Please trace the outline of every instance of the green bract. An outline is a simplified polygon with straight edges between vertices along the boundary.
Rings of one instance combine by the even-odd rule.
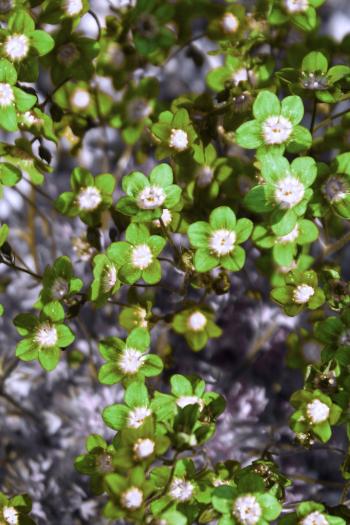
[[[57,258],[51,268],[50,265],[45,269],[42,280],[43,289],[40,293],[40,297],[38,306],[47,304],[53,301],[67,301],[69,297],[79,292],[83,286],[83,282],[79,278],[75,277],[72,262],[68,257],[64,256]]]
[[[101,212],[111,206],[112,202],[112,196],[115,186],[115,178],[110,174],[101,174],[94,177],[90,172],[83,168],[75,168],[72,173],[71,178],[71,192],[66,192],[60,195],[56,201],[56,208],[62,213],[71,217],[79,216],[85,222],[90,225],[98,224],[101,219]]]
[[[289,96],[282,100],[281,102],[275,94],[269,91],[261,91],[258,95],[253,106],[253,114],[255,119],[242,124],[236,131],[236,138],[237,144],[245,148],[252,149],[259,149],[259,151],[270,151],[283,153],[286,147],[289,152],[296,152],[308,149],[312,143],[312,138],[310,132],[299,124],[303,118],[304,112],[303,102],[299,96]]]
[[[173,329],[177,332],[184,335],[188,344],[192,349],[197,351],[203,349],[211,337],[218,337],[222,334],[222,330],[214,323],[214,315],[209,311],[202,310],[194,306],[193,308],[184,310],[180,313],[175,315],[172,324]]]
[[[152,126],[152,132],[159,143],[156,154],[158,159],[162,159],[165,157],[186,152],[191,148],[197,137],[197,135],[193,127],[188,111],[185,109],[179,109],[174,113],[167,111],[160,113],[158,122]]]
[[[331,398],[323,393],[319,390],[310,391],[304,390],[299,390],[292,395],[291,400],[292,405],[297,409],[291,416],[291,425],[293,430],[298,434],[303,434],[310,431],[323,442],[328,442],[332,435],[331,426],[337,423],[343,410],[337,405],[332,402]]]
[[[122,381],[127,384],[131,381],[157,375],[162,371],[163,365],[161,358],[153,354],[149,354],[150,340],[149,332],[145,329],[141,328],[136,328],[130,333],[125,342],[117,337],[110,337],[101,342],[99,346],[100,353],[108,362],[101,367],[99,374],[99,379],[101,383],[110,385]]]
[[[313,270],[302,272],[292,271],[285,276],[285,286],[281,286],[277,288],[272,289],[271,296],[278,304],[282,305],[287,315],[293,316],[297,315],[305,308],[313,310],[319,308],[325,301],[324,291],[318,287],[318,282],[317,275]]]
[[[146,226],[135,224],[130,224],[127,229],[125,235],[126,241],[117,242],[112,244],[108,250],[108,254],[119,266],[118,276],[121,281],[128,284],[132,284],[142,278],[146,283],[153,284],[157,283],[161,278],[161,265],[157,258],[163,249],[166,243],[165,239],[160,236],[150,234]]]
[[[39,318],[31,314],[27,313],[20,314],[15,317],[14,323],[18,332],[24,338],[17,344],[16,351],[16,356],[23,361],[29,361],[37,359],[43,368],[48,371],[53,370],[57,365],[60,359],[61,349],[65,348],[73,342],[75,337],[69,327],[63,324],[64,316],[64,311],[62,306],[57,301],[53,301],[44,306]]]
[[[237,220],[234,211],[224,205],[212,211],[209,217],[209,224],[203,221],[199,221],[191,225],[188,229],[188,235],[191,243],[196,249],[194,260],[194,264],[197,271],[202,272],[207,272],[218,266],[231,271],[238,271],[244,266],[245,260],[245,251],[238,245],[248,240],[253,228],[253,224],[250,220],[245,218]]]
[[[160,218],[164,209],[170,210],[178,204],[181,196],[181,188],[173,183],[173,175],[171,167],[167,164],[161,164],[152,169],[148,179],[142,172],[134,172],[128,175],[123,178],[122,187],[127,196],[120,198],[115,209],[126,215],[134,217],[135,221],[145,222]]]

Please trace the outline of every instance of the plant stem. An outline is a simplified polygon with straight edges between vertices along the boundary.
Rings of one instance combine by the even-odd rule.
[[[27,269],[19,267],[14,263],[10,263],[1,258],[0,260],[0,264],[4,264],[10,268],[20,271],[32,276],[34,278],[38,280],[42,280],[42,276]]]
[[[333,115],[331,115],[322,121],[317,125],[314,128],[314,132],[318,131],[321,128],[329,124],[333,120],[342,116],[350,112],[350,108],[347,108],[347,109],[337,113]]]

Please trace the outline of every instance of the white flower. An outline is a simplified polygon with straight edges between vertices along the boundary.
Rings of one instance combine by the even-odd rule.
[[[281,144],[287,141],[291,134],[293,130],[293,126],[291,122],[286,118],[282,116],[269,116],[263,124],[262,129],[263,136],[266,144],[272,145],[275,144]]]
[[[314,511],[308,515],[300,521],[300,525],[329,525],[328,521],[322,513],[318,511]]]
[[[166,208],[165,207],[162,211],[162,213],[161,218],[164,225],[164,226],[168,226],[171,223],[172,219],[172,215],[170,210]],[[157,227],[161,227],[161,223],[159,219],[155,219],[155,220],[151,222]]]
[[[76,61],[77,61],[80,56],[80,53],[74,43],[70,42],[68,43],[63,45],[59,47],[57,54],[57,58],[59,62],[67,67],[69,67]]]
[[[233,508],[233,513],[235,517],[241,525],[254,525],[259,522],[260,518],[262,514],[262,510],[260,505],[257,500],[253,495],[244,495],[239,497],[234,501]]]
[[[151,263],[153,259],[153,255],[151,251],[151,250],[147,244],[141,244],[134,247],[132,253],[132,264],[137,268],[142,270],[148,267]]]
[[[214,170],[209,166],[202,166],[198,171],[196,174],[197,182],[198,187],[203,188],[207,186],[212,182],[214,175]]]
[[[187,321],[187,325],[189,329],[198,332],[196,331],[201,331],[203,330],[207,323],[207,319],[203,313],[199,311],[192,313],[189,317]]]
[[[177,477],[174,477],[169,490],[169,494],[171,498],[177,501],[184,502],[190,500],[192,496],[194,491],[194,487],[193,483]]]
[[[282,209],[287,209],[291,208],[299,203],[303,199],[305,192],[305,188],[301,181],[292,175],[288,175],[276,184],[275,195],[275,199]]]
[[[233,250],[236,239],[236,232],[225,229],[220,229],[213,232],[209,240],[209,246],[217,256],[223,256],[229,254]]]
[[[125,348],[121,354],[120,358],[118,362],[119,367],[124,374],[129,374],[131,375],[136,373],[142,366],[145,360],[145,355],[139,351],[133,348]]]
[[[0,106],[2,107],[6,107],[11,105],[15,99],[13,90],[11,85],[7,83],[0,83]]]
[[[4,44],[5,53],[11,60],[15,61],[19,61],[26,57],[28,53],[30,45],[29,40],[27,36],[23,34],[14,34],[9,36],[8,36]]]
[[[297,13],[304,12],[308,9],[309,5],[309,1],[307,0],[284,0],[284,4],[286,8],[289,13]]]
[[[277,243],[284,244],[292,242],[294,242],[297,238],[299,234],[299,228],[297,223],[294,228],[293,228],[291,232],[283,236],[278,237],[276,241]]]
[[[136,441],[133,447],[133,450],[137,458],[138,459],[142,459],[146,458],[152,454],[153,454],[155,447],[155,442],[152,440],[148,438],[143,439],[141,438]]]
[[[34,340],[37,343],[42,347],[49,348],[55,346],[58,340],[58,336],[57,332],[56,327],[49,323],[50,322],[45,322],[39,326],[35,333]]]
[[[166,199],[166,195],[163,189],[159,186],[155,185],[150,185],[152,186],[147,186],[138,194],[137,199],[137,204],[139,208],[145,210],[150,209],[154,209],[162,205]]]
[[[2,511],[5,522],[10,525],[17,525],[18,523],[18,514],[17,510],[13,507],[5,506],[4,507]]]
[[[69,290],[69,286],[67,280],[62,277],[57,277],[54,281],[51,288],[51,294],[54,299],[61,299],[66,296]]]
[[[232,79],[236,86],[237,85],[241,82],[245,82],[248,81],[248,71],[246,68],[242,68],[234,72],[233,76],[232,74]]]
[[[183,396],[179,397],[176,401],[177,406],[181,408],[185,408],[186,406],[191,405],[198,404],[201,411],[204,407],[204,401],[200,398],[198,396],[192,395],[194,396]]]
[[[137,407],[130,411],[128,415],[127,422],[127,424],[128,428],[132,428],[136,429],[140,427],[143,423],[146,418],[150,416],[152,412],[149,408],[142,406],[141,407]]]
[[[63,8],[67,15],[71,17],[78,15],[83,9],[83,4],[82,0],[65,0]]]
[[[187,133],[183,130],[181,129],[172,129],[169,141],[169,146],[180,152],[186,150],[189,142]]]
[[[99,206],[102,201],[102,197],[100,191],[97,187],[93,186],[89,186],[81,189],[77,196],[77,204],[80,210],[85,211],[93,211]]]
[[[117,270],[115,266],[114,265],[110,265],[105,268],[102,279],[102,289],[104,293],[106,293],[110,292],[115,285],[117,281]]]
[[[298,304],[304,304],[308,302],[310,298],[314,295],[315,291],[314,288],[306,284],[301,284],[297,286],[293,292],[293,301]]]
[[[131,487],[121,494],[121,505],[125,508],[129,510],[135,510],[141,507],[141,506],[143,502],[143,494],[141,490],[139,488],[135,487]]]
[[[237,30],[239,26],[239,21],[237,17],[231,13],[225,13],[221,21],[221,25],[224,32],[230,34],[235,33]]]
[[[78,88],[76,89],[75,89],[70,98],[71,105],[75,106],[78,109],[84,110],[88,107],[91,101],[91,97],[89,92],[86,90],[82,88]]]
[[[318,399],[314,399],[314,400],[308,403],[306,407],[306,411],[308,416],[312,423],[317,424],[321,423],[327,420],[329,416],[330,411],[329,407]]]
[[[324,194],[328,201],[332,203],[341,201],[341,200],[345,199],[348,194],[348,187],[345,180],[341,177],[336,175],[328,178],[323,186],[322,190]]]
[[[38,125],[39,126],[43,124],[43,120],[40,118],[36,117],[36,116],[33,111],[28,111],[24,113],[23,113],[22,117],[24,121],[24,124],[28,126]]]

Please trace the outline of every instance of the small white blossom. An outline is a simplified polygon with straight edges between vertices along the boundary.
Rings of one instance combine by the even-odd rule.
[[[172,129],[169,141],[169,145],[172,149],[173,148],[179,152],[181,152],[187,149],[188,145],[189,142],[187,133],[184,130],[180,129]]]
[[[57,277],[54,281],[51,288],[51,294],[54,299],[61,299],[66,296],[69,290],[69,286],[67,280],[62,277]]]
[[[263,136],[266,144],[271,145],[277,144],[281,144],[287,141],[291,134],[293,130],[293,126],[291,122],[286,118],[282,116],[269,116],[263,124],[262,129]]]
[[[309,5],[309,1],[307,0],[284,0],[284,4],[286,8],[287,11],[292,14],[297,13],[305,12],[308,9]]]
[[[57,59],[59,62],[67,67],[69,67],[76,61],[77,61],[80,56],[80,53],[74,43],[70,42],[61,46],[60,46],[57,52]]]
[[[135,487],[131,487],[121,494],[121,505],[125,508],[129,510],[136,510],[141,507],[141,506],[143,502],[143,493],[139,488]]]
[[[155,185],[150,185],[152,186],[147,186],[138,194],[137,199],[137,204],[139,208],[144,210],[151,209],[151,210],[157,208],[163,204],[166,198],[166,195],[163,189],[159,186]]]
[[[155,447],[155,442],[152,440],[148,438],[143,439],[141,438],[137,440],[137,441],[134,445],[133,450],[135,454],[136,458],[141,460],[146,458],[152,454],[153,454]]]
[[[34,341],[42,347],[49,348],[55,346],[58,340],[58,336],[57,332],[56,327],[49,323],[50,322],[45,322],[39,326],[35,333]]]
[[[203,188],[209,185],[212,181],[214,177],[214,170],[209,166],[202,166],[197,172],[196,174],[197,182],[198,187]]]
[[[130,411],[128,415],[127,422],[127,424],[128,428],[132,428],[136,429],[140,427],[143,423],[146,418],[150,416],[152,412],[149,408],[142,406],[141,407],[137,407]]]
[[[242,68],[234,72],[233,76],[232,74],[232,79],[235,85],[237,85],[241,82],[245,82],[248,81],[249,77],[248,75],[248,71],[246,68]]]
[[[194,491],[194,487],[193,483],[177,477],[174,477],[173,481],[172,481],[170,486],[169,493],[170,497],[176,501],[185,502],[191,499]]]
[[[233,249],[235,244],[236,238],[236,232],[225,229],[220,229],[213,232],[209,240],[209,245],[213,252],[218,256],[223,256],[229,254]]]
[[[162,211],[162,213],[161,218],[164,225],[165,226],[171,225],[170,224],[172,220],[172,214],[170,210],[166,208],[165,207]],[[161,223],[159,219],[155,219],[155,220],[151,222],[157,227],[159,228],[161,227]]]
[[[306,284],[301,284],[297,286],[293,292],[293,301],[298,304],[303,304],[307,303],[314,294],[315,292],[314,288]]]
[[[4,44],[5,53],[11,60],[15,61],[19,61],[26,57],[28,53],[30,47],[29,40],[27,36],[23,34],[14,34],[9,36],[8,36]]]
[[[176,401],[177,406],[181,408],[185,408],[186,406],[191,405],[198,404],[201,411],[204,407],[204,401],[200,398],[198,396],[192,395],[194,396],[183,396],[179,397]]]
[[[306,409],[307,414],[309,418],[313,424],[318,424],[323,422],[327,420],[329,416],[330,411],[329,407],[318,399],[314,399],[314,400],[308,403]]]
[[[117,281],[117,270],[115,266],[113,265],[109,265],[104,271],[102,279],[102,289],[104,293],[106,293],[110,292],[115,285]]]
[[[341,201],[346,198],[349,192],[346,182],[342,177],[336,175],[328,178],[323,186],[322,190],[327,200],[332,203]]]
[[[305,188],[301,181],[292,175],[288,175],[276,184],[275,195],[275,199],[282,209],[287,209],[291,208],[299,203],[303,199],[305,192]]]
[[[203,313],[199,311],[195,312],[193,312],[189,317],[187,321],[187,325],[189,329],[197,332],[198,331],[202,331],[205,327],[207,323],[207,319]]]
[[[66,14],[71,17],[78,15],[83,9],[83,4],[82,0],[66,0],[64,1],[64,5],[63,7]]]
[[[7,107],[11,105],[14,101],[14,99],[15,99],[13,90],[10,84],[6,83],[0,83],[0,106],[3,107]]]
[[[35,125],[39,126],[43,124],[43,120],[40,118],[36,117],[36,115],[31,111],[26,111],[22,116],[25,125],[29,126],[33,126]]]
[[[236,32],[239,26],[239,21],[237,17],[231,13],[225,13],[221,21],[221,26],[223,30],[226,34],[232,34]]]
[[[148,267],[151,263],[153,259],[153,255],[151,251],[151,250],[147,244],[142,244],[134,247],[132,253],[132,264],[137,268],[142,270]]]
[[[145,355],[139,351],[135,349],[131,348],[125,348],[121,354],[118,363],[119,367],[124,374],[128,374],[132,375],[138,372],[138,371],[142,366],[145,360]]]
[[[283,236],[278,237],[276,241],[279,244],[284,244],[288,243],[293,242],[298,238],[299,232],[299,228],[297,223],[294,228],[293,228],[291,232]]]
[[[235,517],[241,525],[254,525],[259,522],[260,518],[262,514],[262,510],[260,505],[254,495],[244,495],[239,497],[234,501],[233,508],[233,513]]]
[[[329,525],[328,521],[322,513],[318,511],[314,511],[308,515],[300,521],[300,525]]]
[[[17,525],[18,523],[18,513],[16,509],[14,507],[4,506],[3,510],[2,511],[5,522],[9,525]]]
[[[78,109],[84,110],[88,107],[91,101],[91,97],[89,92],[86,90],[82,88],[78,88],[76,89],[75,89],[70,98],[70,103],[71,101],[72,106],[74,106]]]
[[[102,201],[102,197],[100,191],[97,187],[93,186],[89,186],[81,189],[77,196],[77,204],[80,210],[85,211],[93,211],[99,206]]]

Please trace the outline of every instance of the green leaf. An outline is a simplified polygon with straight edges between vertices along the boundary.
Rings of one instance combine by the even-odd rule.
[[[220,259],[220,265],[224,268],[231,271],[238,271],[242,269],[245,263],[245,252],[243,248],[239,246],[235,246],[232,253],[225,256]]]
[[[254,103],[253,107],[253,111],[254,117],[260,121],[266,120],[269,116],[274,115],[279,115],[281,107],[280,102],[278,98],[275,94],[270,91],[264,90],[259,93]]]
[[[123,377],[121,373],[118,369],[115,363],[111,362],[109,363],[103,364],[99,371],[98,376],[99,381],[103,384],[111,385],[120,382],[122,378]]]
[[[244,218],[240,219],[239,219],[236,225],[235,230],[237,237],[236,239],[237,243],[242,243],[246,241],[250,236],[252,232],[253,228],[253,224],[251,220]]]
[[[3,246],[3,245],[7,239],[9,231],[9,228],[7,224],[3,224],[0,228],[0,247]]]
[[[229,207],[225,206],[220,206],[212,211],[210,214],[209,219],[210,226],[215,230],[220,229],[234,230],[236,223],[236,217],[234,212]]]
[[[194,258],[194,263],[195,267],[198,272],[207,272],[213,269],[219,264],[219,260],[215,257],[211,255],[208,249],[201,248],[196,251]]]
[[[251,149],[255,149],[264,144],[261,131],[261,124],[255,120],[251,120],[241,125],[236,131],[236,141],[238,145],[244,148]]]
[[[107,426],[115,430],[121,430],[125,425],[129,411],[129,409],[124,405],[118,404],[108,406],[103,410],[102,415],[103,420]]]
[[[167,164],[163,163],[153,168],[150,174],[150,182],[155,185],[165,188],[173,183],[173,173],[171,167]]]
[[[0,126],[7,131],[12,132],[17,131],[18,127],[17,124],[17,120],[16,111],[13,105],[9,106],[0,106]]]
[[[14,85],[17,81],[17,73],[15,68],[8,60],[4,59],[0,59],[0,82],[9,83],[7,84]]]
[[[304,108],[302,100],[299,96],[289,96],[282,100],[282,105],[281,114],[289,120],[295,125],[299,123],[302,119],[304,114]]]
[[[56,367],[59,362],[60,358],[60,349],[56,346],[48,348],[40,348],[38,352],[38,358],[41,365],[46,371],[51,371]]]
[[[13,87],[17,109],[21,112],[25,112],[32,108],[35,104],[37,100],[37,98],[35,95],[28,93],[23,90],[16,87]]]
[[[31,37],[31,43],[38,53],[40,57],[41,56],[48,54],[53,48],[55,44],[54,40],[49,34],[44,31],[37,30],[32,32]]]
[[[324,54],[320,52],[314,51],[307,54],[304,58],[302,62],[301,68],[303,72],[310,73],[315,73],[317,72],[326,73],[328,69],[328,61]]]

